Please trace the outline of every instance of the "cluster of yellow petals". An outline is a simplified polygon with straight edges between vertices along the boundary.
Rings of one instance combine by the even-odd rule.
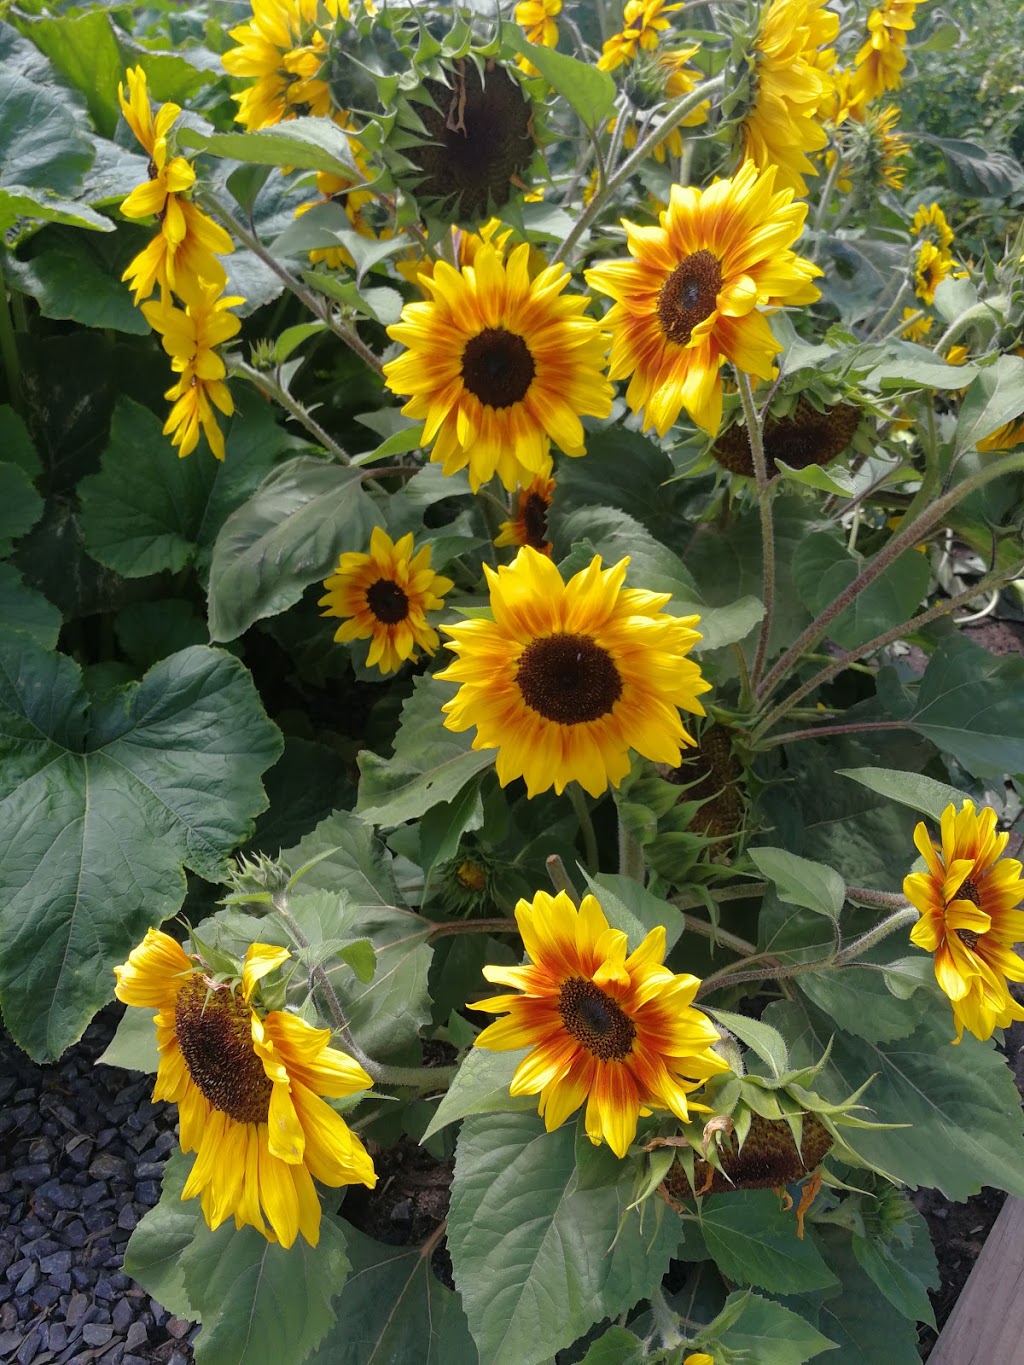
[[[562,0],[520,0],[514,11],[515,22],[524,30],[526,40],[532,44],[549,48],[556,47],[559,34],[556,20],[562,9]],[[525,57],[519,55],[517,63],[527,76],[536,76],[540,74],[535,66]]]
[[[660,34],[669,28],[670,22],[664,15],[683,8],[682,3],[665,4],[665,0],[625,0],[622,30],[605,41],[597,66],[599,70],[611,72],[625,62],[632,60],[639,49],[649,51],[657,46]]]
[[[870,102],[885,92],[899,88],[907,59],[905,51],[906,34],[914,28],[914,13],[917,5],[925,0],[886,0],[882,7],[871,10],[867,19],[868,38],[856,55],[857,79],[863,101]]]
[[[951,251],[954,235],[948,224],[942,209],[936,202],[917,210],[911,225],[912,234],[920,239],[914,256],[914,283],[916,296],[929,306],[934,303],[935,292],[939,284],[950,275],[956,277],[960,274]]]
[[[322,74],[332,30],[339,15],[348,18],[348,0],[252,0],[253,20],[229,31],[238,46],[222,54],[223,68],[234,76],[251,79],[254,83],[233,97],[240,107],[235,118],[251,132],[300,115],[325,116],[334,111],[329,86]]]

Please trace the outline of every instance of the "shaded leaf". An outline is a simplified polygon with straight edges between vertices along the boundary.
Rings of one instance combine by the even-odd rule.
[[[608,117],[614,105],[616,92],[615,82],[609,73],[597,70],[594,66],[548,48],[529,43],[518,25],[507,23],[502,25],[502,36],[509,46],[529,60],[558,94],[562,96],[587,127],[595,129]]]
[[[930,583],[930,570],[927,557],[910,548],[881,573],[828,628],[828,636],[844,648],[852,648],[864,643],[899,621],[913,616]],[[816,615],[833,601],[861,572],[865,563],[863,556],[851,554],[837,537],[827,533],[814,533],[807,536],[795,552],[792,569],[795,584],[808,609]]]
[[[198,1200],[182,1203],[181,1195],[194,1159],[178,1150],[171,1155],[164,1169],[160,1202],[145,1214],[134,1230],[124,1254],[124,1271],[169,1311],[188,1322],[199,1316],[186,1291],[181,1257],[192,1243],[200,1216]],[[130,1009],[128,1013],[144,1013]]]
[[[515,1071],[527,1054],[527,1048],[498,1052],[474,1048],[466,1053],[456,1074],[423,1135],[422,1142],[447,1126],[471,1114],[499,1112],[536,1111],[538,1098],[526,1095],[510,1096],[509,1087]]]
[[[156,1073],[161,1056],[157,1047],[155,1021],[157,1010],[138,1007],[128,1007],[120,1020],[112,1040],[97,1060],[97,1064],[112,1066],[148,1073]]]
[[[180,146],[248,163],[329,172],[355,184],[363,179],[354,159],[349,138],[333,121],[307,115],[252,132],[230,132],[203,134],[192,128],[183,127],[177,132]]]
[[[788,903],[803,906],[834,919],[840,915],[845,899],[845,884],[837,872],[830,867],[798,856],[783,849],[762,846],[749,850],[751,859],[762,874],[774,883],[779,898]]]
[[[727,1300],[723,1316],[728,1317],[729,1325],[715,1334],[715,1339],[750,1365],[799,1365],[832,1348],[835,1344],[790,1309],[755,1294],[732,1293]],[[711,1336],[715,1326],[713,1322],[705,1331],[705,1336]],[[735,1315],[736,1304],[742,1305],[740,1313]]]
[[[708,1249],[726,1279],[784,1294],[831,1287],[837,1282],[824,1262],[811,1235],[799,1240],[794,1215],[783,1210],[777,1197],[769,1190],[748,1190],[708,1197],[701,1201],[695,1213]]]
[[[946,807],[952,802],[958,809],[965,798],[962,792],[923,774],[873,767],[838,769],[836,775],[850,778],[871,790],[901,803],[938,821]]]

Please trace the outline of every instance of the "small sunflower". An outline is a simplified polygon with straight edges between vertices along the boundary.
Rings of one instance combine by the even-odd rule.
[[[500,531],[494,542],[496,547],[528,546],[549,557],[552,549],[549,539],[547,521],[552,498],[556,485],[555,480],[541,472],[528,487],[521,487],[518,491],[516,517],[501,524]]]
[[[934,202],[929,205],[921,205],[915,213],[911,225],[911,231],[914,236],[934,242],[942,253],[948,253],[954,241],[954,234],[940,205]]]
[[[472,265],[458,271],[440,261],[430,277],[418,276],[431,301],[406,304],[400,322],[388,328],[388,335],[410,349],[384,366],[385,382],[396,393],[412,396],[401,412],[425,422],[423,444],[433,444],[431,457],[448,475],[467,467],[473,492],[496,473],[507,490],[531,481],[547,463],[552,439],[568,456],[585,454],[582,415],[607,417],[614,393],[603,372],[608,340],[598,321],[584,316],[589,297],[562,293],[571,278],[564,265],[549,266],[530,279],[530,247],[524,242],[503,261],[501,248],[488,244],[479,249]]]
[[[703,78],[703,72],[687,64],[701,48],[698,43],[688,47],[663,51],[635,61],[625,87],[630,101],[639,112],[651,109],[667,100],[674,100],[692,92]],[[710,100],[700,104],[652,148],[651,154],[659,164],[664,164],[669,156],[679,158],[682,154],[684,145],[682,129],[696,127],[706,122],[710,108]],[[641,138],[642,126],[638,118],[629,118],[623,134],[623,147],[633,149]],[[615,130],[617,120],[612,119],[607,127],[610,134]]]
[[[502,786],[522,775],[530,798],[554,785],[557,794],[575,780],[594,797],[619,784],[630,770],[630,747],[656,762],[679,764],[682,745],[695,743],[682,724],[678,708],[704,715],[698,696],[710,689],[697,664],[685,656],[699,639],[697,616],[675,617],[662,611],[671,595],[623,588],[628,558],[603,571],[600,556],[566,583],[551,560],[529,547],[521,548],[513,564],[494,571],[485,565],[493,620],[480,617],[442,629],[453,638],[447,647],[460,656],[438,677],[461,683],[458,694],[444,706],[447,728],[460,731],[476,726],[473,748],[497,748],[496,772]]]
[[[626,0],[623,13],[623,28],[604,43],[601,56],[597,64],[599,70],[610,72],[635,57],[638,49],[650,51],[656,47],[661,33],[670,28],[670,22],[664,15],[684,8],[682,3],[665,4],[665,0]]]
[[[825,8],[826,0],[770,0],[754,47],[754,101],[741,129],[743,155],[763,171],[775,165],[777,187],[792,189],[798,197],[809,192],[804,176],[818,174],[806,153],[823,149],[828,139],[817,117],[835,94],[831,71],[835,64],[835,51],[827,47],[839,34],[839,16]]]
[[[666,949],[665,928],[656,926],[629,955],[626,933],[612,929],[598,901],[588,894],[577,909],[564,891],[553,896],[539,890],[531,903],[520,899],[514,911],[529,962],[519,967],[484,966],[483,975],[492,983],[514,987],[523,994],[498,995],[470,1007],[507,1016],[489,1025],[477,1036],[474,1046],[492,1050],[532,1048],[513,1076],[511,1095],[540,1095],[539,1110],[550,1133],[587,1101],[586,1130],[592,1144],[606,1142],[619,1158],[624,1157],[635,1136],[638,1117],[665,1108],[686,1122],[692,1109],[703,1109],[686,1098],[707,1079],[730,1068],[712,1048],[720,1035],[709,1019],[690,1004],[701,981],[691,974],[672,974],[663,964]]]
[[[179,1105],[181,1150],[198,1154],[182,1194],[183,1201],[199,1195],[203,1216],[212,1230],[233,1215],[236,1229],[249,1224],[269,1240],[290,1248],[300,1232],[312,1246],[318,1243],[321,1210],[313,1179],[333,1188],[358,1182],[373,1188],[377,1176],[362,1143],[321,1096],[340,1098],[370,1087],[371,1079],[355,1061],[329,1045],[330,1033],[286,1012],[258,1012],[252,998],[259,980],[290,957],[287,950],[255,943],[248,949],[239,985],[214,979],[166,933],[151,928],[125,964],[115,968],[117,998],[129,1005],[159,1010],[155,1019],[160,1060],[153,1097]]]
[[[935,292],[939,284],[950,275],[954,267],[953,258],[930,241],[922,241],[917,249],[914,266],[914,284],[916,296],[929,306],[934,303]]]
[[[922,342],[932,330],[934,320],[930,317],[922,314],[920,309],[905,307],[902,312],[902,317],[904,324],[901,335],[904,339],[915,342]]]
[[[265,0],[252,0],[253,20],[229,31],[238,46],[222,54],[221,62],[227,72],[237,77],[254,79],[254,84],[233,97],[240,106],[235,118],[251,132],[302,115],[326,116],[335,112],[328,82],[321,77],[338,13],[348,16],[348,0]]]
[[[625,399],[634,412],[644,413],[644,430],[653,427],[664,436],[684,407],[695,423],[714,436],[721,424],[722,392],[720,368],[726,359],[743,371],[767,380],[775,377],[774,356],[781,350],[760,308],[809,303],[820,297],[811,280],[823,272],[788,248],[801,233],[807,205],[794,203],[792,189],[774,191],[774,168],[761,173],[748,160],[732,179],[718,180],[704,191],[672,185],[669,207],[659,215],[660,227],[643,227],[623,220],[632,261],[603,263],[585,273],[588,284],[617,301],[604,320],[612,332],[610,378],[632,376]]]
[[[562,0],[520,0],[514,11],[515,22],[523,29],[527,41],[534,45],[552,48],[557,46],[559,34],[556,20],[562,9]],[[519,56],[516,63],[529,77],[540,75],[537,69],[526,57]]]
[[[174,307],[170,300],[154,301],[143,305],[142,310],[152,328],[160,335],[163,348],[171,358],[171,367],[181,378],[164,394],[174,404],[163,429],[183,459],[196,448],[201,427],[216,458],[223,461],[225,454],[224,438],[213,411],[214,406],[227,416],[234,412],[233,400],[225,383],[226,367],[216,348],[238,333],[241,320],[227,309],[245,302],[240,296],[224,297],[216,285],[203,284],[195,298],[184,310]]]
[[[432,656],[439,645],[439,635],[427,623],[426,612],[442,609],[444,595],[453,587],[453,581],[432,571],[430,545],[413,554],[413,534],[404,535],[396,544],[382,527],[373,528],[369,553],[342,553],[335,574],[325,580],[326,593],[318,603],[327,608],[322,615],[347,618],[334,634],[335,642],[371,639],[366,666],[377,666],[383,674],[395,672],[407,658],[417,661],[417,648]]]
[[[905,51],[906,34],[914,28],[914,10],[924,0],[887,0],[884,5],[871,11],[867,19],[868,38],[857,54],[855,60],[859,87],[865,102],[870,102],[885,92],[899,88],[907,59]]]
[[[1003,856],[1009,835],[996,833],[996,812],[987,806],[976,814],[973,803],[966,799],[958,813],[951,803],[941,816],[941,846],[934,845],[923,821],[916,826],[913,841],[926,862],[927,872],[907,875],[903,892],[921,917],[909,936],[915,945],[933,954],[936,981],[951,1001],[959,1043],[964,1027],[982,1041],[1012,1021],[1024,1019],[1024,1010],[1010,995],[1006,981],[1024,982],[1024,962],[1013,947],[1024,938],[1024,912],[1017,908],[1024,898],[1021,862]]]

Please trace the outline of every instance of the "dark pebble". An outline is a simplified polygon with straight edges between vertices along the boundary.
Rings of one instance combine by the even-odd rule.
[[[4,1172],[0,1172],[0,1195],[8,1193],[13,1187],[14,1179],[12,1170]]]
[[[152,1207],[159,1203],[161,1187],[155,1180],[140,1180],[135,1186],[135,1198],[136,1202]]]
[[[156,1326],[160,1326],[165,1322],[169,1315],[168,1311],[155,1300],[151,1298],[149,1301],[149,1308]]]
[[[117,1180],[127,1181],[130,1174],[129,1164],[125,1159],[103,1152],[94,1159],[89,1168],[89,1174],[94,1180],[101,1181]]]
[[[130,1203],[121,1209],[118,1219],[118,1227],[123,1230],[131,1231],[135,1228],[138,1222],[138,1217]]]
[[[13,1076],[7,1076],[0,1079],[0,1101],[5,1101],[11,1097],[15,1087],[16,1081]]]
[[[16,1349],[22,1341],[23,1337],[23,1333],[10,1330],[0,1333],[0,1356],[6,1355]]]
[[[161,1179],[163,1174],[164,1166],[164,1162],[162,1161],[153,1161],[139,1162],[135,1169],[135,1176],[137,1180],[154,1179]]]
[[[90,1274],[86,1269],[75,1267],[71,1273],[73,1282],[77,1289],[82,1289],[87,1288],[92,1282],[92,1278]]]
[[[122,1359],[122,1365],[150,1365],[150,1358],[131,1354],[125,1354]]]
[[[44,1283],[38,1286],[33,1295],[34,1303],[40,1308],[52,1308],[59,1300],[61,1292],[58,1287],[50,1283]]]
[[[61,1250],[40,1259],[39,1266],[42,1273],[47,1276],[66,1273],[70,1271],[72,1263],[71,1251]]]
[[[74,1185],[65,1185],[54,1182],[50,1182],[39,1190],[39,1196],[45,1197],[56,1209],[65,1210],[74,1210],[78,1208],[81,1200],[80,1191]]]
[[[89,1186],[83,1190],[80,1202],[83,1207],[90,1207],[100,1201],[108,1199],[108,1191],[104,1184],[98,1183]]]
[[[85,1245],[87,1233],[83,1223],[78,1218],[63,1229],[62,1239],[66,1246],[76,1250]]]
[[[184,1353],[175,1350],[170,1357],[167,1365],[189,1365],[188,1358]]]
[[[14,1359],[21,1365],[29,1365],[41,1348],[43,1334],[41,1328],[36,1327],[26,1335]]]
[[[80,1171],[89,1165],[92,1158],[93,1144],[91,1140],[85,1139],[76,1139],[73,1144],[69,1144],[66,1150],[66,1156],[71,1165]]]
[[[186,1336],[191,1326],[190,1322],[186,1320],[173,1317],[165,1323],[165,1329],[168,1334],[178,1340]]]
[[[153,1146],[153,1151],[157,1156],[166,1158],[177,1146],[177,1140],[173,1133],[163,1132],[158,1137]]]
[[[125,1341],[125,1348],[128,1353],[149,1343],[148,1333],[145,1324],[137,1321],[131,1323],[127,1330]]]
[[[48,1336],[48,1348],[52,1351],[58,1353],[66,1348],[68,1337],[68,1333],[66,1327],[61,1323],[54,1323],[49,1327]]]
[[[59,1250],[58,1244],[49,1237],[40,1237],[32,1240],[23,1242],[21,1249],[22,1256],[32,1257],[39,1260],[42,1268],[42,1260],[50,1256]]]
[[[54,1145],[49,1137],[40,1137],[33,1140],[29,1145],[28,1158],[31,1163],[47,1162],[54,1154]]]
[[[115,1305],[111,1315],[111,1320],[116,1331],[121,1334],[125,1334],[133,1323],[134,1315],[132,1304],[127,1298],[123,1298]]]
[[[38,1266],[31,1262],[27,1271],[26,1270],[15,1286],[15,1295],[29,1294],[39,1282],[40,1277]]]
[[[72,1284],[71,1275],[67,1272],[50,1276],[50,1282],[57,1287],[61,1294],[69,1294],[71,1290]]]
[[[20,1183],[32,1185],[40,1185],[51,1178],[52,1172],[49,1163],[34,1163],[16,1167],[13,1172],[14,1180]]]
[[[8,1282],[14,1284],[26,1273],[32,1263],[19,1256],[18,1260],[10,1265],[5,1273],[5,1277]]]
[[[0,1275],[5,1274],[6,1270],[9,1268],[17,1254],[13,1242],[6,1239],[0,1239]]]
[[[109,1342],[115,1331],[110,1324],[90,1323],[83,1328],[82,1336],[84,1341],[91,1346],[101,1346]]]
[[[77,1292],[72,1297],[65,1316],[66,1327],[73,1329],[82,1323],[90,1306],[90,1302],[87,1296]]]
[[[0,1330],[13,1330],[18,1321],[17,1311],[12,1303],[5,1303],[0,1310]]]

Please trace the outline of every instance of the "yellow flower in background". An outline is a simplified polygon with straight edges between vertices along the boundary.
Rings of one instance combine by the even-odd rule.
[[[251,132],[300,115],[327,116],[334,111],[329,86],[322,73],[334,24],[340,14],[347,18],[349,0],[289,0],[252,0],[253,20],[229,31],[238,46],[224,53],[221,58],[225,71],[237,77],[254,79],[254,85],[232,97],[240,105],[235,118]]]
[[[938,203],[920,206],[913,217],[911,231],[914,236],[933,241],[942,252],[948,252],[954,242],[954,234],[947,221],[944,212]]]
[[[121,205],[121,211],[127,218],[142,218],[161,215],[165,210],[169,196],[179,194],[191,188],[195,180],[194,169],[184,158],[177,156],[168,159],[167,137],[182,108],[173,102],[162,105],[154,118],[148,95],[146,75],[142,67],[135,67],[126,72],[129,93],[127,99],[122,84],[118,84],[118,96],[122,112],[132,131],[150,159],[150,179],[131,192]]]
[[[552,896],[539,890],[531,903],[521,898],[514,911],[529,962],[517,967],[484,966],[487,981],[512,987],[521,994],[502,994],[474,1004],[470,1008],[505,1015],[478,1034],[473,1046],[489,1050],[532,1049],[516,1070],[509,1089],[512,1095],[539,1095],[539,1110],[550,1133],[586,1102],[586,1133],[594,1145],[605,1143],[622,1159],[635,1138],[638,1118],[657,1109],[668,1110],[687,1123],[693,1110],[708,1111],[687,1098],[709,1078],[730,1068],[712,1048],[720,1034],[709,1018],[691,1004],[701,981],[691,974],[674,974],[663,965],[666,948],[665,927],[656,926],[630,954],[626,934],[611,928],[598,900],[588,894],[577,909],[564,891]]]
[[[689,1355],[683,1360],[683,1365],[715,1365],[713,1357],[709,1354],[705,1352],[697,1352]]]
[[[929,306],[933,304],[936,289],[941,282],[950,275],[953,268],[952,258],[933,243],[929,241],[922,241],[918,247],[914,267],[914,286],[916,296]]]
[[[603,372],[608,340],[598,321],[584,316],[589,297],[563,293],[571,278],[563,264],[547,267],[530,279],[530,247],[524,242],[504,260],[500,248],[487,244],[476,253],[474,264],[459,270],[438,261],[430,278],[421,272],[418,280],[431,298],[404,306],[400,323],[388,327],[388,335],[409,349],[384,366],[385,382],[393,392],[411,397],[401,412],[424,422],[423,445],[432,445],[431,460],[442,465],[446,476],[466,467],[473,492],[496,473],[508,491],[531,480],[547,463],[552,440],[569,456],[585,454],[581,416],[609,416],[613,392]]]
[[[548,539],[547,519],[556,483],[548,474],[542,472],[528,486],[519,488],[515,517],[502,523],[499,534],[494,541],[495,546],[501,548],[512,546],[520,547],[529,546],[541,553],[550,556],[551,544]]]
[[[556,48],[559,34],[556,20],[562,9],[562,0],[520,0],[514,11],[515,22],[524,30],[527,41],[532,44],[549,48]],[[525,57],[519,56],[516,60],[519,67],[529,76],[536,76],[540,74],[536,67]]]
[[[818,118],[834,95],[832,72],[836,53],[825,45],[833,43],[839,32],[839,16],[825,8],[826,0],[770,0],[755,45],[753,105],[741,128],[743,155],[762,170],[777,166],[776,183],[779,189],[788,188],[801,197],[808,193],[804,176],[818,174],[806,153],[822,149],[828,140]]]
[[[321,1096],[341,1098],[370,1087],[370,1076],[346,1054],[329,1046],[330,1031],[313,1027],[295,1015],[275,1010],[262,1015],[252,1002],[257,982],[289,957],[287,950],[259,944],[250,945],[243,970],[241,986],[215,982],[169,935],[151,928],[123,965],[115,967],[117,998],[130,1006],[154,1009],[160,1062],[152,1099],[178,1104],[181,1150],[198,1154],[182,1194],[183,1201],[199,1195],[204,1218],[212,1230],[233,1215],[236,1229],[249,1224],[269,1240],[290,1248],[300,1233],[312,1246],[318,1243],[321,1210],[313,1179],[333,1188],[358,1182],[372,1188],[377,1181],[372,1162],[359,1139]]]
[[[701,48],[698,43],[687,47],[660,52],[649,58],[642,68],[637,64],[636,77],[633,87],[633,101],[640,110],[651,108],[665,100],[674,100],[692,92],[705,76],[700,70],[687,64]],[[704,101],[655,144],[651,154],[660,164],[664,164],[668,156],[681,157],[684,143],[681,129],[698,126],[707,121],[711,101]],[[642,112],[628,119],[623,135],[623,145],[628,151],[635,147],[645,129],[641,125]],[[612,119],[608,125],[609,134],[614,131],[618,120]]]
[[[398,670],[406,659],[417,660],[416,649],[433,656],[440,642],[436,631],[427,624],[426,613],[443,608],[443,598],[453,585],[453,581],[434,572],[430,566],[432,548],[427,545],[414,554],[413,534],[404,535],[396,544],[382,527],[373,528],[369,553],[342,553],[335,574],[325,580],[326,595],[318,601],[326,616],[346,618],[333,637],[338,642],[372,639],[366,663],[386,674]]]
[[[588,284],[616,300],[604,322],[612,331],[610,378],[632,376],[625,398],[633,411],[644,413],[644,427],[665,435],[684,408],[697,425],[714,435],[720,427],[722,408],[721,365],[727,360],[745,372],[769,381],[775,375],[774,358],[781,348],[760,308],[814,302],[820,293],[810,281],[822,271],[789,248],[802,231],[807,205],[793,202],[792,189],[774,190],[774,168],[761,173],[747,161],[732,179],[718,180],[705,191],[673,185],[668,209],[660,214],[660,226],[642,227],[623,219],[632,260],[602,263],[586,272]]]
[[[903,338],[915,342],[921,342],[930,332],[933,325],[933,318],[920,315],[920,309],[905,307],[902,313],[902,318],[905,324],[901,333]]]
[[[868,38],[857,54],[855,59],[860,89],[866,102],[870,102],[886,91],[898,89],[907,58],[905,53],[906,33],[914,28],[914,10],[924,0],[887,0],[884,5],[871,11],[867,20]]]
[[[499,218],[492,217],[479,228],[478,232],[472,232],[455,226],[451,228],[452,251],[459,267],[473,265],[481,248],[491,244],[503,262],[516,231],[511,227],[505,226]],[[396,260],[396,269],[406,280],[417,286],[424,297],[430,298],[429,290],[424,286],[421,277],[432,280],[438,257],[431,258],[418,249],[413,249],[402,259]],[[528,259],[528,272],[532,279],[546,267],[546,259],[541,249],[531,244]]]
[[[665,4],[665,0],[626,0],[623,13],[623,29],[604,43],[601,56],[597,64],[599,70],[610,72],[634,57],[639,49],[650,51],[657,46],[660,34],[670,28],[670,22],[664,15],[684,8],[682,3]]]
[[[387,240],[393,235],[392,228],[386,227],[378,234],[370,220],[370,212],[378,202],[378,196],[365,187],[365,181],[373,177],[357,157],[358,168],[364,173],[364,181],[355,181],[330,172],[317,171],[316,176],[316,187],[322,198],[296,206],[295,217],[300,217],[310,210],[328,202],[341,202],[352,229],[359,235],[369,240]],[[346,247],[339,245],[311,249],[308,254],[311,264],[323,263],[332,269],[350,268],[354,266],[353,257]]]
[[[970,355],[969,348],[960,344],[954,344],[947,351],[944,358],[947,364],[959,366],[967,363]]]
[[[977,443],[977,449],[982,452],[1003,451],[1011,450],[1024,443],[1024,419],[1018,418],[1006,423],[988,436]]]
[[[496,771],[501,785],[523,776],[530,798],[552,786],[558,794],[573,780],[597,797],[629,773],[631,747],[653,761],[679,765],[681,746],[695,743],[682,724],[679,708],[703,716],[698,696],[710,688],[687,653],[699,639],[697,616],[675,617],[663,611],[671,595],[623,588],[628,558],[605,570],[599,556],[566,583],[551,559],[525,546],[510,566],[485,567],[492,619],[481,617],[443,628],[458,659],[436,676],[462,684],[456,696],[444,706],[446,728],[461,732],[476,726],[473,748],[497,748]]]
[[[227,310],[246,301],[238,296],[224,297],[217,286],[206,285],[197,299],[181,310],[167,300],[145,304],[142,310],[153,329],[160,335],[164,350],[171,358],[171,367],[181,378],[164,395],[174,403],[163,430],[183,458],[196,448],[201,428],[216,459],[224,460],[224,438],[213,410],[214,406],[225,415],[231,415],[235,408],[224,379],[227,369],[215,348],[237,334],[241,325],[239,317]]]
[[[951,1001],[959,1042],[965,1028],[982,1041],[992,1036],[994,1029],[1024,1018],[1024,1010],[1011,997],[1006,981],[1024,982],[1024,962],[1013,947],[1024,938],[1024,912],[1017,908],[1024,898],[1021,862],[1003,856],[1009,834],[996,832],[996,811],[985,806],[976,814],[973,803],[965,799],[959,813],[951,803],[941,817],[941,845],[934,845],[923,821],[915,829],[914,842],[925,861],[927,872],[907,875],[903,892],[921,917],[910,933],[912,943],[933,954],[937,982]]]

